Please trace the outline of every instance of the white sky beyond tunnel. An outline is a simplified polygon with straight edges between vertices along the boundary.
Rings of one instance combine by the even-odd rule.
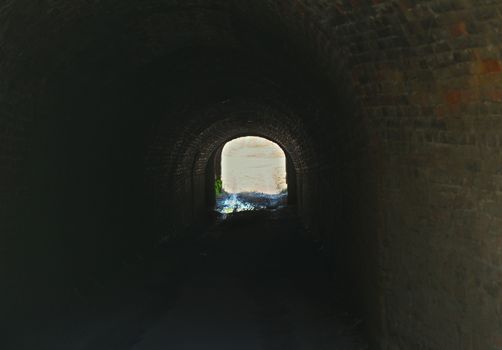
[[[235,139],[225,144],[222,153],[222,177],[223,187],[225,191],[230,193],[253,192],[258,192],[270,194],[276,194],[287,189],[286,178],[286,158],[282,149],[275,143],[263,138],[249,136]]]

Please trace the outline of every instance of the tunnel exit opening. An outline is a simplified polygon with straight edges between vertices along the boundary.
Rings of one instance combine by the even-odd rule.
[[[226,142],[220,149],[218,153],[215,180],[215,208],[219,213],[226,214],[237,212],[261,210],[266,209],[276,209],[286,205],[288,196],[287,169],[287,158],[285,153],[279,145],[265,138],[254,136],[244,136]]]

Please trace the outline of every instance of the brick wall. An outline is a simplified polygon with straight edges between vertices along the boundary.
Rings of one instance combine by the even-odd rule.
[[[48,300],[48,295],[68,295],[117,270],[128,259],[145,252],[167,236],[181,234],[205,212],[208,166],[214,152],[228,139],[243,134],[259,134],[277,141],[291,157],[297,176],[298,210],[312,234],[324,241],[337,271],[352,289],[354,302],[361,309],[376,349],[502,349],[501,229],[502,225],[502,61],[499,36],[502,6],[495,1],[326,0],[210,1],[53,1],[49,3],[11,0],[0,6],[0,184],[1,272],[10,286],[3,300],[15,300],[20,305]],[[36,297],[29,291],[48,284],[44,296]]]
[[[361,285],[370,288],[368,310],[374,310],[374,321],[380,323],[380,334],[375,334],[382,348],[473,349],[500,349],[501,320],[501,290],[499,230],[502,212],[500,190],[501,105],[497,93],[500,83],[500,42],[498,34],[502,5],[489,1],[426,1],[418,3],[407,1],[311,1],[282,3],[270,1],[268,5],[287,29],[305,40],[306,46],[316,51],[327,72],[339,73],[340,66],[344,68],[354,89],[356,109],[353,126],[343,129],[342,146],[347,152],[337,166],[348,193],[344,195],[344,214],[354,217],[350,225],[360,253],[356,255],[366,281]],[[350,140],[357,132],[368,137],[366,141]],[[368,154],[359,153],[361,143]],[[360,224],[370,221],[372,225]]]

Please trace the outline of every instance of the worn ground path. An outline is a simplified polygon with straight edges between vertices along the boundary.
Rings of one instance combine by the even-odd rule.
[[[121,292],[110,293],[106,306],[99,306],[99,302],[93,301],[94,306],[71,322],[63,322],[57,333],[46,329],[37,341],[37,349],[120,350],[297,350],[331,349],[336,350],[365,349],[353,324],[358,322],[343,313],[328,269],[318,253],[315,245],[303,237],[304,232],[293,216],[285,210],[237,214],[217,223],[203,235],[174,247],[170,246],[153,264],[131,273],[131,287],[122,286]],[[27,342],[20,348],[33,346]]]

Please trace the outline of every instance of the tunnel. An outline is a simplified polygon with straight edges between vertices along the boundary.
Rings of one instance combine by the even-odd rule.
[[[501,1],[449,0],[142,0],[9,0],[0,4],[0,174],[1,324],[3,349],[159,349],[146,343],[182,326],[167,316],[164,332],[150,330],[160,317],[134,311],[158,301],[154,308],[175,316],[184,295],[195,293],[190,304],[202,309],[219,303],[238,319],[230,309],[256,310],[236,294],[233,304],[197,284],[184,291],[178,290],[190,274],[204,279],[203,266],[215,266],[207,285],[217,286],[222,268],[261,279],[240,281],[262,299],[263,314],[285,303],[295,323],[267,346],[239,343],[239,332],[221,330],[235,349],[321,349],[312,335],[293,341],[294,329],[324,334],[323,340],[341,332],[327,323],[301,323],[309,314],[294,297],[279,296],[278,287],[258,288],[264,280],[274,287],[276,272],[285,287],[296,274],[303,276],[300,285],[321,301],[319,313],[334,299],[348,316],[341,323],[358,324],[349,331],[370,349],[393,350],[502,350],[502,53],[501,49],[502,5]],[[214,213],[214,176],[223,145],[230,140],[251,134],[276,142],[287,155],[288,204],[285,212],[239,214],[234,221],[219,222]],[[272,250],[261,250],[269,238],[252,238],[267,231],[283,234]],[[233,237],[219,242],[218,232],[244,232],[242,242]],[[254,275],[251,261],[261,261],[262,254],[270,254],[270,264],[263,263]],[[189,326],[200,321],[188,311],[180,311]],[[222,258],[236,247],[238,263]],[[211,349],[208,343],[188,345],[182,349]]]

